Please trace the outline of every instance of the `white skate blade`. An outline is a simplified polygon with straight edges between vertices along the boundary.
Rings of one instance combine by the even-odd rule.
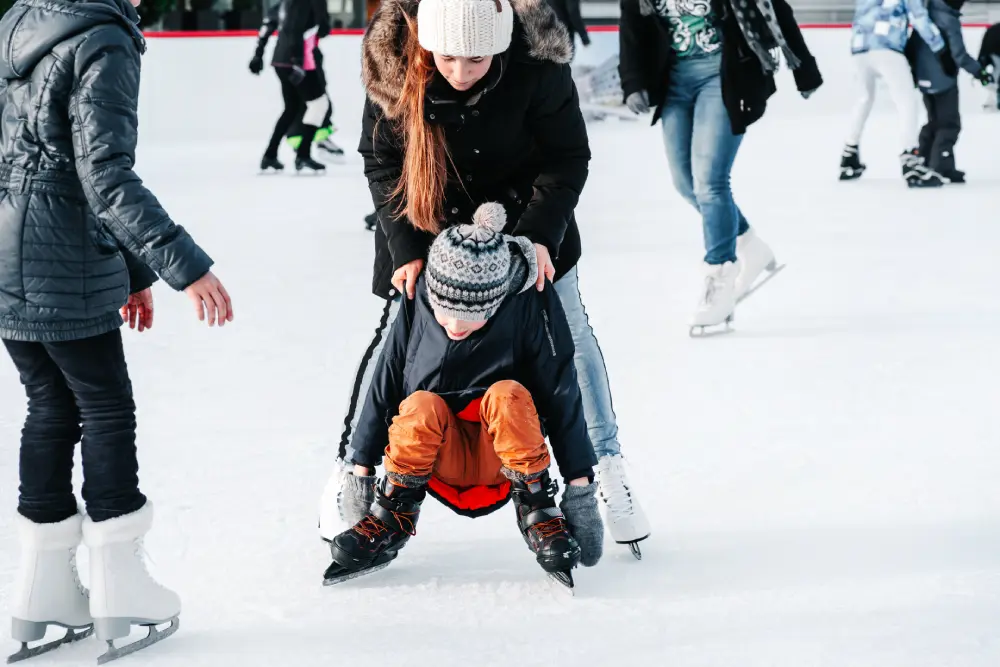
[[[90,637],[94,632],[93,626],[79,629],[67,628],[67,632],[65,636],[57,640],[31,648],[29,648],[26,642],[22,643],[21,649],[15,653],[7,657],[6,664],[12,664],[29,659],[49,652],[66,644],[72,643]]]
[[[731,326],[733,319],[733,315],[731,314],[723,322],[715,325],[691,325],[689,331],[690,338],[708,338],[728,334],[734,331]]]
[[[97,664],[102,665],[146,648],[174,634],[179,628],[179,617],[174,617],[169,620],[170,626],[162,630],[157,629],[156,625],[144,625],[149,631],[146,637],[133,643],[120,647],[115,647],[113,641],[108,640],[108,651],[97,658]]]
[[[772,268],[767,268],[762,278],[760,278],[745,292],[737,298],[736,303],[739,304],[762,287],[784,269],[788,265],[784,264],[776,265]]]

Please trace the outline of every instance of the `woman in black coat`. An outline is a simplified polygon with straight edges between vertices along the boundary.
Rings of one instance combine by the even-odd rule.
[[[363,42],[363,77],[367,93],[361,151],[380,225],[376,228],[373,291],[387,301],[380,327],[358,371],[339,455],[343,461],[352,461],[351,439],[369,389],[371,368],[384,346],[383,333],[398,314],[400,294],[411,300],[431,243],[440,230],[470,219],[480,204],[499,201],[507,211],[507,234],[526,237],[534,244],[540,268],[536,289],[556,289],[572,331],[590,438],[599,459],[598,478],[617,541],[633,543],[648,536],[648,526],[625,478],[604,360],[585,313],[578,287],[576,265],[582,251],[574,211],[587,177],[591,151],[570,70],[571,45],[566,31],[544,0],[385,0],[374,17]],[[418,22],[433,7],[451,13],[449,4],[464,5],[451,15],[479,21],[471,41],[448,33],[458,23]],[[331,534],[320,521],[324,537]]]
[[[773,251],[755,234],[733,200],[730,184],[730,172],[745,129],[763,115],[767,100],[776,91],[773,74],[778,65],[775,51],[780,49],[793,72],[799,91],[808,97],[823,81],[786,0],[621,0],[620,75],[626,104],[634,113],[645,113],[653,106],[652,124],[661,119],[666,150],[676,190],[702,214],[706,251],[704,259],[705,283],[698,308],[691,322],[692,330],[729,322],[738,298],[749,290],[763,272],[776,269]]]

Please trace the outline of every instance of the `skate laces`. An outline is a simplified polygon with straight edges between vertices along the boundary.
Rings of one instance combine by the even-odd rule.
[[[353,527],[353,530],[360,535],[372,541],[380,534],[389,530],[389,528],[386,523],[374,515],[370,514]],[[412,537],[416,535],[415,528],[415,519],[416,513],[398,512],[393,511],[392,514],[401,530]]]
[[[563,517],[557,517],[531,526],[531,530],[535,532],[538,538],[542,540],[559,535],[563,533],[567,532],[567,526]]]
[[[137,558],[141,566],[143,571],[151,582],[160,589],[168,590],[153,577],[148,568],[148,562],[155,563],[150,554],[145,548],[143,539],[139,538],[134,541],[134,554]]]
[[[620,519],[633,515],[632,499],[629,487],[626,482],[623,460],[619,455],[611,458],[607,466],[599,465],[598,473],[599,479],[599,486],[601,497],[613,518]]]
[[[70,550],[69,557],[71,572],[75,583],[79,591],[85,596],[89,596],[89,592],[87,588],[83,586],[82,582],[79,575],[76,556],[76,550]]]

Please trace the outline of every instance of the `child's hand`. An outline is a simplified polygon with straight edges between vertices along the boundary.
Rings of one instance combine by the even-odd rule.
[[[541,244],[535,243],[536,257],[538,270],[538,274],[536,282],[536,287],[539,292],[543,291],[546,279],[553,280],[555,273],[555,268],[550,256],[548,248]]]
[[[391,284],[395,287],[398,292],[405,293],[410,300],[415,299],[415,291],[417,280],[424,266],[424,260],[418,259],[410,262],[398,268],[394,273],[391,280]]]
[[[129,296],[127,303],[121,309],[121,316],[131,329],[135,329],[138,324],[138,332],[141,333],[145,330],[152,328],[154,308],[152,290],[148,288]]]
[[[204,321],[207,309],[209,326],[213,326],[218,321],[219,327],[224,326],[225,322],[233,320],[234,315],[231,300],[222,283],[210,271],[184,290],[195,305],[197,316],[200,321]]]

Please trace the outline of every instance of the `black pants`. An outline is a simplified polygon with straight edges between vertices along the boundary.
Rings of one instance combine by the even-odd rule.
[[[923,100],[927,111],[928,121],[921,130],[919,137],[919,151],[930,168],[945,175],[955,170],[954,148],[961,130],[961,122],[959,108],[959,91],[957,85],[947,91],[936,94],[923,94]]]
[[[265,153],[266,157],[277,158],[278,150],[280,143],[294,123],[301,118],[305,110],[307,102],[317,99],[326,93],[322,76],[315,70],[307,72],[303,81],[296,85],[289,80],[291,70],[287,68],[275,68],[281,87],[284,109],[277,122]],[[298,157],[309,157],[311,153],[311,144],[317,128],[313,126],[302,125],[302,141],[297,151]]]
[[[58,343],[3,342],[18,371],[28,399],[28,411],[21,437],[19,513],[35,523],[55,523],[73,516],[78,510],[71,483],[75,445],[81,441],[84,482],[82,492],[88,514],[95,521],[107,520],[139,510],[147,501],[138,489],[135,406],[123,350],[121,332],[117,330],[97,337]]]

